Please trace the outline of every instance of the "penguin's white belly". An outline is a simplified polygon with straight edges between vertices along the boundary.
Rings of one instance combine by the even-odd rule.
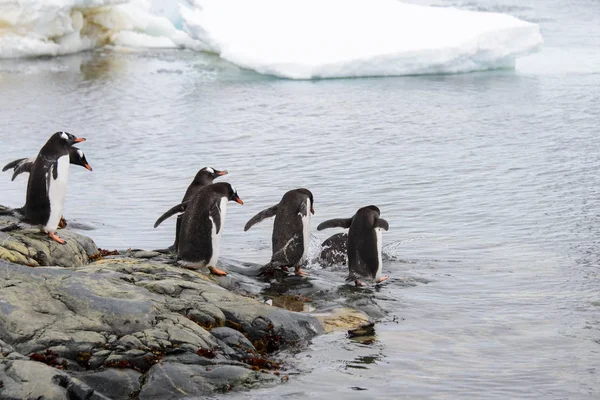
[[[306,206],[306,215],[301,217],[302,221],[303,231],[302,233],[303,237],[303,252],[302,257],[300,261],[300,264],[307,260],[308,256],[309,249],[310,243],[310,222],[311,214],[310,212],[311,208],[311,204],[310,199],[307,199]]]
[[[57,228],[64,211],[64,203],[66,196],[70,162],[69,155],[66,155],[59,158],[57,162],[57,178],[54,180],[54,174],[51,167],[49,173],[50,175],[48,179],[48,193],[50,205],[50,216],[44,228],[46,232],[55,232]]]
[[[376,280],[380,278],[382,273],[382,229],[380,228],[375,228],[376,235],[376,239],[378,258],[378,266],[377,271],[375,277]]]
[[[212,249],[212,253],[211,257],[206,266],[210,266],[217,267],[217,263],[219,258],[220,252],[220,246],[221,236],[223,231],[227,205],[228,201],[227,197],[222,197],[220,205],[220,229],[218,233],[216,231],[216,226],[214,221],[212,217],[209,218],[212,224],[211,239]]]

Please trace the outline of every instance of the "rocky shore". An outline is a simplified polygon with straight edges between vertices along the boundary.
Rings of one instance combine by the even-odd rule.
[[[225,261],[228,277],[216,277],[178,267],[171,256],[153,251],[136,250],[110,251],[98,249],[92,239],[64,228],[59,234],[68,242],[62,246],[34,229],[17,225],[17,219],[0,206],[0,280],[0,399],[171,399],[204,396],[286,381],[288,367],[276,357],[280,350],[305,344],[313,337],[337,329],[352,329],[384,315],[370,296],[344,293],[326,279],[309,279],[289,276],[262,283],[255,276],[259,266]]]

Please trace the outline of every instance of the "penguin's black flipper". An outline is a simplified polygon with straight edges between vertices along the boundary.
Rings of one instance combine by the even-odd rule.
[[[264,219],[272,217],[276,215],[278,205],[275,205],[260,212],[250,219],[247,223],[244,228],[244,232],[250,229],[254,224],[258,223]]]
[[[33,159],[23,158],[12,161],[3,167],[2,172],[12,168],[14,172],[11,179],[12,182],[20,174],[24,172],[30,173],[32,167],[35,160]]]
[[[25,160],[28,160],[25,158],[21,158],[23,159],[18,159],[11,162],[10,162],[4,166],[2,170],[3,172],[9,169],[13,168],[13,169],[20,163]]]
[[[187,202],[176,205],[167,211],[160,217],[157,220],[154,225],[154,229],[155,228],[160,225],[163,221],[167,219],[173,215],[184,212],[187,207],[188,203]]]
[[[375,228],[380,228],[385,230],[386,231],[390,230],[389,229],[389,225],[388,222],[384,219],[380,219],[382,218],[378,219],[377,219],[375,223]]]
[[[221,228],[221,212],[218,203],[213,203],[209,211],[209,215],[215,225],[216,231],[217,235],[218,234]]]
[[[320,231],[325,229],[338,227],[343,228],[350,228],[352,220],[352,218],[341,218],[339,219],[333,219],[327,220],[323,222],[318,225],[317,230]]]

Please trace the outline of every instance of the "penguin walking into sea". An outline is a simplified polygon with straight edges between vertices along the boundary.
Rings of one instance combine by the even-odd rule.
[[[389,231],[389,223],[384,219],[380,218],[380,209],[374,205],[370,205],[359,209],[352,218],[340,219],[333,219],[322,222],[316,229],[320,231],[324,229],[337,227],[349,229],[348,234],[347,249],[349,273],[347,281],[354,281],[357,286],[362,286],[365,284],[359,279],[367,279],[372,280],[378,283],[385,281],[389,276],[382,276],[382,230]]]
[[[34,163],[36,159],[28,158],[22,158],[13,161],[5,165],[2,170],[3,172],[13,168],[13,173],[11,181],[14,181],[17,176],[23,173],[30,173]],[[69,158],[70,164],[82,166],[83,167],[92,172],[92,168],[89,164],[84,154],[78,147],[72,146],[68,149],[69,153]]]
[[[49,237],[61,244],[66,242],[55,233],[63,213],[68,181],[70,160],[70,149],[75,143],[84,142],[85,138],[79,138],[67,132],[55,132],[42,148],[31,166],[27,188],[26,203],[23,208],[24,214],[23,220],[28,223],[41,226],[43,231],[47,233]]]
[[[226,275],[228,273],[217,268],[217,264],[220,253],[220,244],[228,202],[235,201],[242,205],[243,203],[234,187],[228,183],[220,182],[203,187],[190,199],[186,203],[182,203],[168,211],[156,221],[154,228],[163,220],[179,212],[183,212],[182,217],[177,250],[177,259],[178,263],[189,269],[197,269],[208,267],[209,271],[216,275]]]
[[[213,184],[214,179],[216,179],[221,176],[228,174],[228,171],[220,171],[210,167],[204,167],[198,171],[192,182],[188,187],[179,205],[175,207],[181,208],[185,211],[188,203],[203,187]],[[182,218],[182,213],[177,216],[176,226],[175,241],[173,245],[169,247],[169,251],[177,251]],[[172,215],[171,210],[169,210],[158,219],[158,225],[160,223]]]
[[[261,275],[271,274],[279,267],[286,271],[288,267],[294,267],[296,275],[307,275],[301,269],[303,262],[307,260],[310,240],[310,224],[311,214],[314,214],[314,201],[312,193],[307,189],[301,188],[286,192],[279,203],[260,212],[250,219],[244,227],[244,231],[248,231],[252,226],[267,218],[275,216],[272,238],[272,256],[270,261],[261,271]]]

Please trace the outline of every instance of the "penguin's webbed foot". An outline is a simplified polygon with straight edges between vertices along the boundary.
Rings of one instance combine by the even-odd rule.
[[[61,218],[58,225],[58,228],[64,229],[67,225],[67,223],[65,219],[61,215]]]
[[[376,283],[380,283],[385,281],[390,278],[388,277],[390,276],[384,276],[380,277],[380,278],[376,280]]]
[[[308,276],[309,274],[305,272],[300,268],[302,267],[296,267],[295,270],[295,275],[300,276]]]
[[[48,236],[57,242],[61,244],[65,244],[66,243],[64,239],[60,238],[55,232],[50,232],[49,231]]]
[[[211,274],[213,274],[219,276],[226,276],[228,273],[213,266],[209,266],[208,268]]]
[[[359,279],[355,279],[355,286],[360,287],[365,286],[365,284],[361,281]]]

